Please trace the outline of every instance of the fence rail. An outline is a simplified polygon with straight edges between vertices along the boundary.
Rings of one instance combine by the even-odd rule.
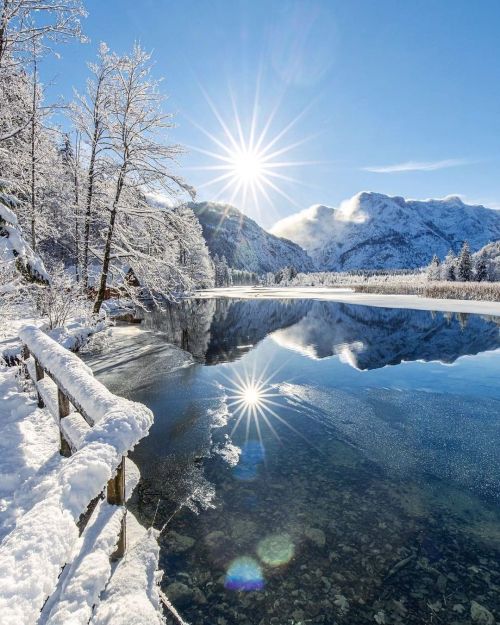
[[[79,420],[79,416],[84,419],[86,424],[90,427],[94,426],[94,421],[87,412],[78,402],[64,387],[63,383],[48,368],[43,366],[35,355],[31,356],[29,344],[23,344],[23,354],[26,376],[30,378],[34,384],[38,394],[38,406],[47,408],[59,425],[60,439],[60,454],[65,457],[69,457],[78,450],[78,441],[72,439],[71,435],[63,425],[63,420],[75,412],[73,419]],[[107,482],[106,492],[107,502],[112,505],[125,506],[125,455],[121,460],[117,467],[115,475]],[[120,533],[118,539],[116,551],[112,555],[113,561],[124,556],[126,548],[126,508],[122,517]],[[45,401],[44,396],[48,392],[38,383],[45,378],[45,373],[56,386],[57,399],[56,410],[53,402]],[[89,502],[87,510],[80,518],[78,525],[81,534],[91,517],[92,513],[101,494]],[[32,358],[34,366],[30,366],[30,358]]]
[[[0,546],[0,578],[9,578],[9,588],[0,589],[0,606],[2,610],[2,622],[19,625],[36,623],[41,610],[69,588],[67,580],[60,587],[62,569],[78,570],[82,560],[94,552],[79,553],[76,547],[86,525],[93,519],[88,529],[94,531],[103,517],[114,520],[108,526],[108,538],[103,543],[101,558],[105,557],[108,561],[121,558],[127,551],[125,508],[126,493],[125,456],[146,435],[153,421],[152,412],[141,404],[116,396],[94,378],[91,370],[76,356],[34,326],[26,326],[19,333],[23,346],[23,361],[26,373],[34,383],[38,396],[38,404],[50,412],[58,425],[60,436],[59,452],[63,457],[50,476],[50,487],[41,498],[35,497],[32,508],[18,518],[16,525]],[[111,566],[103,566],[97,572],[100,586],[94,585],[88,597],[87,612],[74,621],[84,623],[105,584],[104,575],[111,575]],[[15,603],[8,599],[15,596]]]

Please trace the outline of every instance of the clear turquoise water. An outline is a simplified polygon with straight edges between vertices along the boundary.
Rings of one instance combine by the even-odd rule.
[[[109,386],[147,404],[155,412],[155,425],[133,454],[143,478],[130,505],[144,523],[165,528],[161,536],[164,586],[188,622],[216,624],[467,623],[500,619],[500,465],[498,449],[500,438],[500,319],[308,301],[209,301],[189,302],[168,312],[152,314],[143,322],[156,346],[172,343],[191,353],[191,364],[185,364],[184,352],[154,349],[131,360],[115,379],[112,368],[102,377]]]

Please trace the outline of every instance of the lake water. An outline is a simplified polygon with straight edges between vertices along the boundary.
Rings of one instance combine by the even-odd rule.
[[[145,525],[166,526],[161,535],[161,565],[165,572],[163,586],[186,620],[193,625],[404,624],[438,624],[493,623],[500,618],[500,386],[500,318],[378,308],[308,300],[196,300],[147,317],[142,325],[149,332],[123,330],[112,359],[106,351],[90,360],[98,377],[114,391],[147,404],[155,413],[154,426],[132,455],[143,476],[129,506]]]

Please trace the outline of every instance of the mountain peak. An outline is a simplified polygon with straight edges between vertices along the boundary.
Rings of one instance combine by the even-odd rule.
[[[230,267],[258,273],[274,272],[286,266],[293,266],[299,271],[312,271],[314,267],[312,260],[304,249],[297,244],[287,239],[267,232],[252,219],[248,217],[232,205],[218,202],[193,202],[188,205],[196,215],[201,225],[206,242],[212,256],[225,256]]]
[[[271,230],[276,235],[285,236],[305,248],[320,269],[333,270],[415,268],[427,265],[434,253],[443,258],[449,249],[459,250],[464,240],[468,240],[472,250],[478,250],[486,244],[500,239],[500,212],[480,206],[466,205],[458,195],[451,195],[441,199],[427,200],[412,200],[370,191],[362,191],[341,203],[337,209],[315,205],[279,221]]]

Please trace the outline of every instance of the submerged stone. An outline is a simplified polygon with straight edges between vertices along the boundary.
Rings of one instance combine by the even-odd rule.
[[[192,547],[195,543],[195,539],[189,536],[183,535],[171,530],[165,539],[165,542],[168,550],[174,553],[181,553],[187,550]]]
[[[193,593],[191,589],[186,585],[180,582],[173,582],[165,588],[165,592],[167,596],[175,605],[180,607],[188,605],[191,601],[193,597]]]
[[[493,625],[495,621],[493,614],[485,607],[473,600],[470,608],[471,618],[474,623],[478,623],[481,625]]]
[[[325,546],[326,542],[326,538],[324,532],[317,528],[308,527],[304,533],[307,538],[317,546],[321,548]]]

